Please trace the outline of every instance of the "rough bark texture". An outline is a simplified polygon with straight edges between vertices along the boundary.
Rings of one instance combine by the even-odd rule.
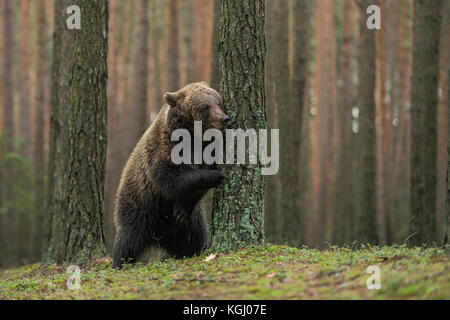
[[[93,1],[89,0],[79,0],[74,3],[81,8],[81,30],[68,30],[65,25],[65,8],[74,2],[56,0],[55,5],[55,26],[52,107],[52,115],[50,167],[49,206],[50,220],[46,261],[54,260],[58,262],[67,261],[79,261],[105,254],[102,220],[104,207],[103,191],[104,187],[104,173],[106,150],[106,101],[108,8],[106,0]]]
[[[359,124],[361,142],[362,164],[361,162],[362,178],[361,216],[359,218],[359,237],[362,242],[377,243],[376,220],[376,165],[375,152],[376,148],[375,116],[375,98],[374,94],[375,90],[375,51],[376,53],[375,36],[376,30],[367,29],[366,22],[367,17],[366,10],[368,6],[376,3],[371,0],[362,0],[359,2],[360,10],[360,44],[358,55],[358,63],[359,83],[358,88]]]
[[[230,118],[230,128],[250,128],[261,129],[266,127],[264,80],[265,56],[266,49],[265,38],[264,18],[265,8],[263,0],[250,1],[234,0],[229,0],[221,2],[220,19],[220,37],[221,41],[219,46],[220,92],[223,98],[225,110]],[[218,251],[235,249],[244,244],[257,244],[263,242],[264,198],[264,178],[258,165],[232,165],[222,169],[227,176],[226,182],[217,188],[214,192],[211,232],[211,246],[213,250]]]
[[[411,234],[415,235],[410,239],[413,244],[431,243],[436,240],[436,199],[437,177],[437,120],[438,104],[439,50],[440,28],[442,1],[438,0],[429,1],[423,0],[415,0],[414,5],[413,54],[411,93],[412,108],[411,113],[411,196]]]

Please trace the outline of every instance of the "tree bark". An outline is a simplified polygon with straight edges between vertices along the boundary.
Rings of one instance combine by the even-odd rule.
[[[52,133],[50,163],[51,182],[49,189],[50,230],[48,237],[47,260],[74,262],[84,260],[105,254],[102,220],[104,212],[104,174],[107,136],[106,123],[107,112],[106,95],[107,60],[108,8],[106,0],[95,2],[88,0],[79,0],[74,3],[81,8],[82,25],[80,30],[68,30],[65,25],[66,7],[74,2],[57,0],[55,4],[55,26],[53,79],[52,110]]]
[[[440,29],[442,1],[438,0],[429,1],[423,0],[414,0],[413,59],[411,85],[411,99],[412,103],[411,116],[411,171],[411,219],[410,232],[415,235],[410,239],[411,243],[419,245],[425,243],[430,245],[437,240],[436,229],[436,200],[437,178],[437,120],[438,104],[439,50]]]
[[[219,50],[220,88],[226,113],[231,119],[229,128],[248,128],[261,129],[266,128],[265,97],[264,86],[265,55],[266,51],[264,22],[265,0],[246,1],[238,0],[226,0],[221,3],[220,42]],[[214,251],[233,250],[245,244],[259,244],[263,241],[264,209],[264,178],[258,165],[243,164],[245,165],[232,165],[222,169],[227,176],[226,182],[215,189],[214,194],[211,231],[211,246]]]

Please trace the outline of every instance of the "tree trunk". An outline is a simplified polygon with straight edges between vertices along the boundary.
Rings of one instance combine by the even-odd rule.
[[[266,14],[265,24],[267,44],[267,48],[265,78],[265,86],[267,110],[267,120],[269,129],[272,128],[278,128],[276,96],[276,92],[277,86],[275,80],[275,75],[277,66],[276,62],[276,58],[278,51],[277,45],[275,40],[277,36],[275,31],[276,17],[276,13],[275,9],[277,5],[277,1],[266,1]],[[279,174],[275,175],[269,176],[266,179],[265,204],[264,232],[267,240],[274,243],[279,242],[278,223],[278,211],[277,213],[280,194],[279,189]]]
[[[79,31],[68,30],[65,25],[65,9],[70,5],[69,1],[55,1],[55,16],[54,63],[53,69],[52,134],[50,163],[51,183],[49,189],[49,211],[51,215],[47,260],[74,262],[84,260],[105,254],[102,220],[104,209],[104,173],[107,135],[106,124],[107,35],[108,27],[108,8],[106,0],[95,2],[88,0],[79,0],[74,3],[81,8],[82,26]]]
[[[352,140],[353,142],[352,123],[352,109],[355,103],[355,93],[353,81],[354,72],[352,66],[352,59],[356,46],[356,39],[355,35],[357,26],[355,22],[356,8],[353,1],[343,1],[341,5],[342,11],[342,42],[340,47],[338,60],[340,72],[339,73],[340,77],[339,82],[343,84],[338,93],[338,107],[339,121],[341,121],[341,149],[337,177],[335,183],[339,186],[335,188],[336,199],[339,199],[336,204],[336,210],[337,212],[334,226],[336,229],[334,240],[337,244],[350,243],[354,235],[351,232],[351,225],[353,220],[354,210],[353,202],[354,200],[354,194],[352,181],[353,177]]]
[[[181,25],[182,27],[180,31],[181,45],[182,67],[180,79],[181,86],[194,82],[196,77],[195,45],[195,33],[194,35],[195,27],[195,20],[194,1],[190,0],[188,1],[181,1],[180,5],[181,7]]]
[[[220,0],[214,0],[213,28],[212,39],[211,65],[210,86],[218,91],[219,87],[219,69],[218,44],[220,40],[219,38],[220,10]]]
[[[376,165],[375,152],[376,148],[375,115],[375,66],[376,62],[375,57],[375,52],[376,48],[375,37],[376,30],[367,29],[366,22],[367,17],[366,10],[369,5],[376,4],[371,0],[362,0],[359,2],[360,8],[360,44],[358,58],[358,65],[359,83],[358,87],[359,103],[359,129],[361,141],[361,149],[362,157],[361,161],[362,179],[362,184],[361,215],[359,219],[360,230],[359,235],[359,239],[364,242],[377,243],[376,214]]]
[[[449,138],[449,114],[448,103],[449,97],[447,88],[450,84],[448,80],[448,70],[450,67],[450,23],[444,23],[444,21],[450,21],[450,1],[443,1],[440,40],[439,93],[438,130],[437,147],[438,167],[437,198],[436,196],[437,205],[436,209],[437,213],[436,220],[438,239],[440,243],[445,237],[446,195],[447,185],[445,180],[447,163],[447,142]]]
[[[380,245],[386,245],[388,241],[387,236],[386,219],[388,202],[387,199],[388,194],[386,188],[387,186],[388,170],[387,166],[389,157],[388,149],[390,145],[389,136],[391,123],[389,113],[389,107],[385,100],[387,92],[386,84],[387,80],[386,34],[385,30],[388,26],[386,22],[387,14],[385,3],[383,1],[379,3],[382,20],[382,24],[381,29],[376,31],[376,86],[375,91],[376,115],[379,120],[376,125],[376,166],[377,214],[378,237]]]
[[[301,166],[303,165],[300,161],[301,155],[300,155],[303,127],[303,118],[305,99],[307,95],[306,86],[308,72],[310,24],[311,10],[307,0],[294,0],[292,11],[293,11],[293,55],[293,69],[290,87],[290,95],[292,99],[290,106],[292,117],[290,121],[290,129],[283,129],[292,132],[297,132],[290,138],[291,149],[295,152],[291,156],[291,164],[297,169],[292,172],[292,188],[297,190],[297,194],[291,193],[294,204],[292,204],[292,221],[298,221],[298,225],[292,224],[291,229],[292,241],[300,244],[305,243],[305,238],[306,224],[304,218],[304,206],[301,202],[304,197],[304,191],[301,187]]]
[[[277,122],[280,129],[280,161],[281,165],[277,179],[279,179],[279,186],[278,205],[270,215],[275,215],[276,219],[272,219],[275,223],[275,238],[277,242],[295,244],[296,236],[299,232],[298,207],[298,182],[297,184],[298,164],[294,163],[298,155],[298,151],[295,145],[295,140],[294,129],[296,116],[292,112],[298,115],[291,104],[290,97],[289,60],[289,8],[288,1],[274,1],[270,8],[273,13],[270,18],[274,21],[271,40],[276,51],[273,54],[274,71],[273,75],[276,111]]]
[[[265,11],[264,0],[247,1],[237,0],[228,0],[221,3],[220,39],[222,39],[219,48],[220,88],[226,113],[231,117],[230,128],[248,128],[261,129],[266,128],[264,78],[266,45],[265,40],[264,15]],[[264,178],[258,165],[243,164],[245,165],[232,165],[222,169],[227,177],[225,183],[215,189],[214,194],[211,233],[211,246],[213,250],[218,251],[235,249],[244,244],[259,244],[263,241],[264,199]]]
[[[14,244],[12,231],[16,225],[15,224],[16,218],[8,207],[13,195],[11,191],[11,181],[13,181],[13,171],[11,166],[8,161],[4,161],[6,156],[14,151],[13,145],[14,131],[13,109],[14,105],[13,94],[13,82],[12,84],[13,75],[12,71],[13,65],[14,29],[13,22],[14,11],[13,9],[14,3],[11,1],[5,1],[3,4],[3,16],[2,20],[3,34],[3,89],[3,109],[2,138],[3,148],[2,153],[3,157],[2,170],[2,208],[8,210],[2,215],[3,223],[3,229],[1,230],[0,241],[4,247],[3,254],[7,257],[3,260],[5,265],[10,265],[14,258],[16,245]]]
[[[30,43],[29,39],[30,25],[30,4],[28,0],[20,0],[20,9],[21,13],[20,22],[20,90],[19,88],[20,96],[20,115],[19,128],[20,138],[24,141],[21,141],[20,154],[26,158],[30,157],[31,144],[30,141],[31,136],[30,131],[30,97],[29,93],[31,88],[30,85],[30,49],[29,51]]]
[[[179,27],[178,0],[169,0],[168,25],[168,36],[167,43],[168,41],[167,55],[168,59],[167,64],[167,91],[175,91],[179,89],[180,82],[179,77],[180,72],[179,63]]]
[[[36,214],[35,215],[33,242],[33,258],[37,260],[42,258],[43,225],[45,202],[45,190],[44,186],[45,168],[44,137],[44,127],[45,123],[44,114],[44,108],[46,92],[46,82],[42,80],[46,77],[48,71],[47,62],[48,56],[46,48],[48,43],[47,38],[46,4],[46,0],[39,0],[37,3],[37,26],[36,31],[37,35],[38,50],[37,54],[38,58],[38,62],[36,68],[37,77],[36,104],[34,115],[35,126],[33,146],[33,168],[35,180],[34,181],[34,197]]]
[[[140,8],[137,34],[135,50],[134,69],[134,87],[133,94],[134,98],[133,107],[134,108],[133,113],[134,115],[131,127],[135,134],[131,141],[136,144],[147,128],[148,124],[147,109],[147,105],[148,63],[148,41],[149,23],[148,16],[149,12],[148,7],[148,0],[140,0]]]
[[[425,243],[430,245],[437,240],[436,233],[436,200],[437,178],[437,122],[438,102],[439,54],[440,25],[441,17],[442,1],[438,0],[431,1],[421,0],[414,0],[413,59],[411,89],[412,96],[411,123],[412,132],[411,139],[411,221],[410,231],[413,235],[411,242],[418,245]]]
[[[447,168],[446,183],[447,187],[446,200],[446,209],[445,222],[444,237],[443,244],[448,244],[449,240],[450,220],[450,137],[447,141]],[[448,70],[448,86],[447,91],[448,97],[449,111],[450,113],[450,67]]]

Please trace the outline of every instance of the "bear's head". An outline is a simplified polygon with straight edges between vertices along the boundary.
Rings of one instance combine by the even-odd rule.
[[[214,128],[222,130],[226,127],[229,121],[229,117],[224,112],[222,99],[218,92],[208,86],[207,82],[198,82],[190,84],[175,92],[167,92],[164,96],[165,101],[169,106],[168,121],[172,129],[179,128],[192,129],[195,121],[201,121],[203,130]]]

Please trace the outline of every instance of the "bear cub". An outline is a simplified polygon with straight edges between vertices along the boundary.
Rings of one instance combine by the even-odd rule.
[[[223,131],[229,120],[224,111],[221,96],[204,82],[200,82],[188,85],[176,92],[169,92],[164,95],[165,102],[157,117],[141,138],[132,152],[122,173],[116,197],[114,220],[116,231],[113,252],[113,267],[120,268],[122,264],[135,262],[145,251],[163,251],[166,255],[176,258],[188,257],[200,254],[204,248],[207,240],[207,233],[201,207],[199,202],[209,189],[217,187],[224,178],[223,174],[211,165],[174,164],[171,159],[172,148],[179,142],[171,142],[171,135],[174,130],[183,128],[189,131],[193,137],[194,121],[202,121],[203,131],[213,127]]]

